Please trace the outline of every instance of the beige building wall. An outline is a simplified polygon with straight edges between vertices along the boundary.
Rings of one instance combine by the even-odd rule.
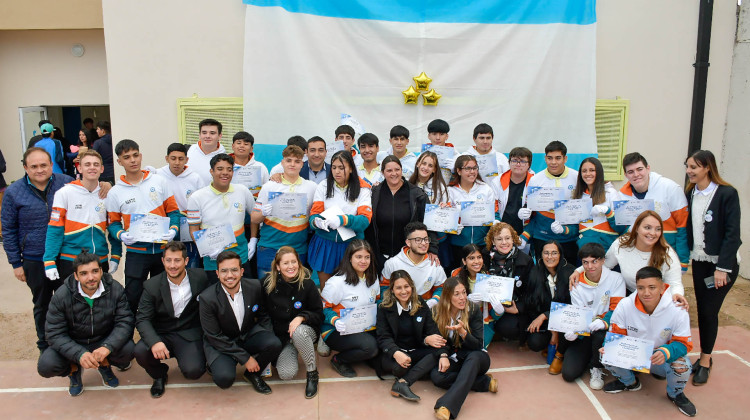
[[[58,30],[0,31],[0,117],[0,144],[8,165],[5,177],[7,181],[17,179],[24,174],[20,161],[22,149],[18,108],[43,105],[97,105],[109,103],[107,79],[107,67],[104,46],[103,30]],[[77,43],[84,45],[85,53],[81,58],[71,55],[71,46]]]
[[[2,0],[2,11],[0,15],[0,30],[61,29],[102,29],[102,0]]]

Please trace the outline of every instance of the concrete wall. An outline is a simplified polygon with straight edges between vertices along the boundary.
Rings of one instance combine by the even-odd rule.
[[[102,19],[102,0],[2,0],[2,11],[0,18],[0,30],[59,29],[99,29],[103,28]]]
[[[49,105],[96,105],[109,103],[107,79],[107,69],[102,30],[79,30],[15,31],[0,31],[0,93],[0,144],[8,165],[5,176],[8,181],[16,179],[24,174],[19,160],[22,153],[18,107]],[[71,46],[77,43],[83,44],[86,51],[82,57],[74,57],[70,51]]]

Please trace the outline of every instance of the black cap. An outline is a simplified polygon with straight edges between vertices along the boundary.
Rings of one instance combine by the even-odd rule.
[[[429,134],[434,132],[441,133],[449,133],[450,128],[448,123],[441,119],[435,119],[428,124],[427,130]]]

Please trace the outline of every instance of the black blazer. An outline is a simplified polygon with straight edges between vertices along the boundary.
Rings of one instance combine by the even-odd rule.
[[[460,358],[465,357],[465,354],[470,351],[483,350],[484,346],[484,335],[483,331],[484,325],[481,306],[467,302],[468,305],[471,305],[469,320],[470,331],[463,340],[459,336],[459,347],[454,346],[450,338],[446,336],[444,336],[447,342],[446,346],[445,346],[439,350],[439,354],[446,353],[450,355],[454,352],[459,353],[464,353],[464,356],[459,355]]]
[[[378,345],[383,353],[387,354],[392,357],[395,352],[402,349],[395,343],[399,336],[398,326],[399,322],[399,317],[396,302],[390,307],[378,306],[376,328]],[[431,311],[424,300],[420,297],[420,307],[414,315],[411,315],[412,324],[416,334],[417,340],[421,347],[425,347],[424,340],[427,336],[440,333],[432,317]]]
[[[251,356],[239,343],[245,342],[250,335],[263,330],[272,331],[271,319],[266,311],[263,301],[260,282],[256,279],[241,278],[241,287],[244,300],[245,312],[242,328],[238,327],[235,316],[221,283],[210,286],[199,295],[200,319],[204,334],[204,351],[209,365],[222,354],[230,356],[240,364],[244,365]]]
[[[736,275],[735,269],[737,265],[737,252],[742,242],[740,238],[741,227],[740,222],[741,213],[738,192],[734,187],[726,185],[719,185],[706,211],[711,211],[711,222],[704,220],[704,241],[706,254],[719,257],[717,267]],[[688,208],[689,214],[687,222],[688,248],[692,250],[694,243],[692,220],[693,214],[692,202],[693,196],[693,190],[687,192]]]
[[[165,271],[145,281],[136,317],[136,327],[144,343],[150,348],[155,344],[162,341],[160,334],[169,333],[176,333],[182,338],[191,342],[201,340],[203,333],[200,322],[197,296],[209,285],[205,270],[194,268],[186,268],[187,276],[189,280],[192,296],[190,301],[181,314],[179,318],[175,317],[173,304],[170,290],[169,281]]]
[[[319,335],[322,322],[324,318],[322,300],[317,287],[310,278],[305,278],[302,285],[302,289],[299,289],[297,284],[290,284],[280,279],[272,292],[268,294],[265,287],[265,278],[262,284],[263,298],[273,326],[274,333],[281,341],[283,345],[291,339],[288,332],[289,323],[299,315],[306,320],[302,323],[309,326]]]
[[[569,278],[575,270],[575,267],[563,259],[558,266],[556,281],[556,286],[554,295],[551,293],[547,284],[547,278],[548,272],[545,266],[540,262],[532,268],[529,277],[529,281],[524,292],[524,302],[525,300],[524,314],[527,321],[530,322],[543,313],[548,317],[552,301],[569,304],[571,303],[571,299],[569,289]]]

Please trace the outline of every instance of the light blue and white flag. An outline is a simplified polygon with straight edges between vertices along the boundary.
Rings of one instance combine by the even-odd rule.
[[[342,114],[349,114],[381,139],[381,148],[386,148],[390,128],[400,123],[411,131],[409,150],[418,152],[427,138],[427,123],[441,117],[451,125],[450,140],[460,152],[472,146],[473,127],[484,121],[494,128],[495,149],[506,154],[513,146],[524,146],[539,154],[550,140],[564,141],[571,156],[596,154],[594,122],[596,25],[595,0],[476,0],[465,2],[436,0],[242,0],[246,5],[246,33],[244,65],[244,126],[260,143],[285,144],[287,137],[298,134],[307,138],[317,135],[331,141]],[[429,87],[442,96],[436,106],[425,106],[421,97],[416,105],[404,103],[403,91],[416,84],[412,78],[423,72],[432,79]]]

